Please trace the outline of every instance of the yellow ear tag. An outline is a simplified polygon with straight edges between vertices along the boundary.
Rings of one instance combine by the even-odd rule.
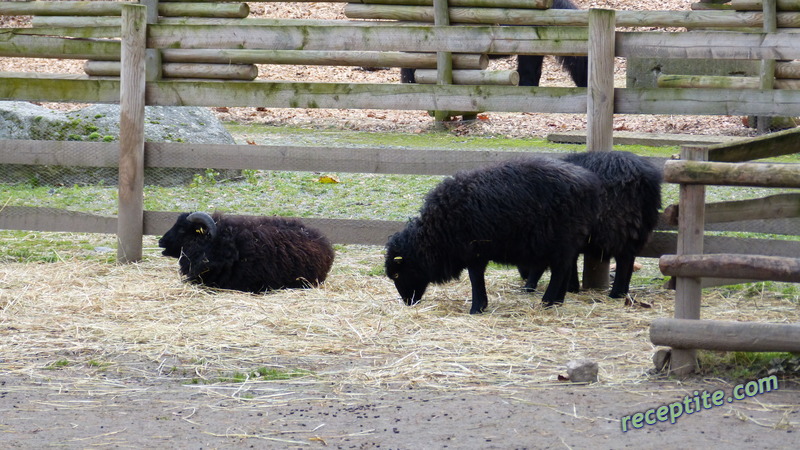
[[[394,260],[399,262],[403,260],[403,257],[399,256],[393,258]]]
[[[196,230],[196,233],[201,234],[205,234],[206,232],[207,231],[203,228],[201,228]]]

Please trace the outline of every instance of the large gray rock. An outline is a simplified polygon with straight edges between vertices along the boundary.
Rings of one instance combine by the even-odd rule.
[[[68,112],[56,111],[26,102],[0,102],[0,139],[106,142],[118,141],[120,133],[119,122],[121,108],[117,105],[92,105],[82,109]],[[208,144],[235,144],[234,139],[211,112],[206,108],[147,106],[145,110],[145,140],[149,142],[174,142]],[[17,166],[0,171],[0,181],[15,182],[23,181],[44,184],[103,183],[115,184],[117,180],[117,168],[89,168],[30,166]],[[205,174],[205,170],[189,169],[146,169],[145,184],[175,184],[190,181],[197,175]],[[222,177],[234,176],[237,171],[223,171]]]
[[[79,110],[67,112],[56,111],[26,102],[0,102],[0,139],[62,140],[88,141],[119,140],[120,107],[116,105],[92,105]],[[151,142],[175,142],[233,144],[234,139],[211,112],[205,108],[193,107],[177,107],[149,106],[145,109],[145,140]]]

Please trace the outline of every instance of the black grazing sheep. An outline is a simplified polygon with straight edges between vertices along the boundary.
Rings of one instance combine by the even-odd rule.
[[[306,227],[299,220],[274,217],[225,216],[217,212],[212,216],[204,212],[182,213],[174,225],[159,241],[159,246],[164,248],[163,255],[178,258],[181,272],[187,281],[218,288],[255,292],[286,288],[303,288],[316,285],[324,281],[334,259],[334,251],[328,239],[316,229]]]
[[[617,266],[614,281],[609,295],[612,299],[625,297],[628,292],[636,255],[645,245],[657,223],[661,201],[662,171],[644,158],[628,152],[619,151],[599,152],[572,153],[563,160],[589,170],[597,174],[603,183],[602,202],[598,219],[592,228],[589,244],[581,251],[604,261],[614,258]],[[527,279],[526,289],[534,290],[544,269],[541,265],[535,269],[520,267],[520,274]],[[569,289],[575,292],[578,288],[577,268],[572,273]]]
[[[541,76],[544,57],[543,55],[517,55],[517,71],[519,75],[519,86],[539,86]],[[569,74],[571,78],[577,87],[588,87],[588,57],[584,56],[557,56],[556,59]],[[552,9],[566,9],[571,10],[580,9],[570,0],[553,0]],[[403,68],[401,71],[401,83],[415,83],[414,69]],[[498,57],[503,57],[508,55],[489,55],[493,58]]]
[[[393,235],[386,245],[385,274],[393,280],[401,297],[409,305],[419,302],[430,282],[439,284],[458,278],[464,269],[468,270],[472,288],[472,314],[484,311],[488,304],[483,274],[489,261],[507,264],[530,266],[540,264],[553,268],[553,276],[542,300],[547,306],[563,302],[569,270],[588,236],[591,225],[595,221],[601,188],[599,179],[593,173],[553,158],[528,158],[515,160],[471,171],[464,171],[446,179],[427,194],[419,217],[412,219],[404,230]]]

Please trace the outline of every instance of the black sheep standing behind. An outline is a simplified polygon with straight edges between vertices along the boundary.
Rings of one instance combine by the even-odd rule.
[[[544,55],[517,55],[517,71],[520,77],[519,82],[519,86],[539,86],[542,73],[542,68],[544,59]],[[577,87],[588,87],[588,57],[584,56],[556,56],[556,59],[569,74],[571,78]],[[569,0],[553,0],[552,9],[558,9],[575,10],[580,8]],[[403,68],[400,75],[402,83],[415,83],[414,69]],[[490,55],[490,58],[503,57],[508,55]]]
[[[598,175],[603,184],[603,198],[598,218],[592,229],[590,242],[583,252],[603,261],[608,261],[613,257],[616,262],[616,272],[612,288],[609,294],[610,298],[621,298],[627,295],[634,267],[635,257],[644,247],[657,224],[661,202],[662,171],[645,158],[628,152],[618,151],[600,151],[571,154],[563,160],[589,170]],[[519,268],[523,278],[527,278],[526,289],[534,290],[544,270],[541,266],[533,270]],[[579,285],[575,268],[570,285],[570,290],[577,291]]]
[[[405,229],[392,236],[387,244],[385,267],[387,276],[393,280],[403,300],[410,305],[420,301],[429,283],[444,283],[458,278],[464,269],[468,270],[472,288],[472,314],[483,312],[489,304],[483,275],[489,261],[530,267],[541,264],[552,268],[553,276],[542,300],[548,306],[563,302],[570,270],[580,249],[585,245],[591,226],[596,219],[601,181],[593,173],[553,158],[524,158],[471,171],[464,171],[444,180],[427,195],[419,217],[411,220]]]
[[[164,248],[163,255],[178,258],[181,273],[186,277],[186,281],[218,288],[258,293],[263,291],[287,288],[305,288],[317,285],[325,280],[334,260],[334,251],[329,241],[319,230],[305,226],[300,220],[277,217],[227,216],[217,213],[212,216],[204,212],[182,213],[174,225],[159,241],[159,246]]]

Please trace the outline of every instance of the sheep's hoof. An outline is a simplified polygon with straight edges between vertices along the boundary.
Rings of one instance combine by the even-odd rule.
[[[476,314],[480,314],[484,312],[484,309],[474,309],[474,308],[470,310],[470,313],[471,315]]]
[[[627,296],[627,292],[620,293],[620,292],[611,291],[609,294],[609,297],[612,298],[617,299],[624,298]]]

